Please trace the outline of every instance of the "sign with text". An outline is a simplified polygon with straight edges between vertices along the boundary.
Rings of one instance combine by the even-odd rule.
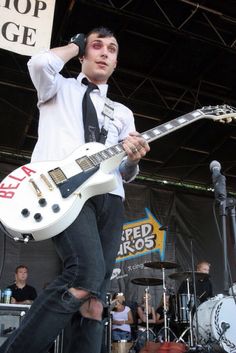
[[[158,252],[162,261],[164,259],[165,239],[166,232],[159,229],[161,225],[156,218],[148,208],[145,209],[146,215],[144,218],[124,224],[122,237],[120,247],[116,261],[117,262],[124,261],[135,258],[141,256],[147,255],[154,252]]]
[[[51,35],[55,3],[55,0],[0,0],[0,10],[1,14],[0,21],[0,47],[3,49],[18,53],[18,54],[31,56],[43,49],[47,49],[50,47]]]

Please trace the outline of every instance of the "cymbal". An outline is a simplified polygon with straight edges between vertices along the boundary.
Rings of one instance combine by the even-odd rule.
[[[188,278],[192,279],[192,275],[193,275],[192,271],[187,271],[183,272],[179,272],[173,273],[169,275],[169,278],[176,280],[186,280]],[[194,273],[195,277],[197,280],[202,279],[209,278],[209,274],[195,271]]]
[[[172,262],[163,262],[159,261],[161,262],[152,262],[144,263],[144,266],[147,267],[159,269],[165,268],[166,269],[173,269],[178,267],[180,266],[176,263]]]
[[[133,283],[133,284],[149,286],[161,285],[163,284],[163,280],[158,278],[135,278],[130,281]]]

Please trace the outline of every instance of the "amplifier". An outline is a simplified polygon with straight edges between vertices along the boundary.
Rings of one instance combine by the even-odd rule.
[[[0,303],[0,347],[3,343],[16,328],[18,328],[26,313],[29,309],[31,305],[15,304],[4,304]]]
[[[9,336],[12,332],[20,326],[22,320],[23,320],[26,313],[30,308],[30,305],[16,304],[1,304],[0,302],[0,348],[3,343]],[[62,331],[57,337],[52,346],[49,350],[48,352],[51,353],[63,353],[63,342],[64,330],[62,330]]]

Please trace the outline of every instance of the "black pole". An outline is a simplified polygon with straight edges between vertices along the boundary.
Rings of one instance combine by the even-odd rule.
[[[219,162],[217,161],[212,161],[210,165],[210,169],[212,172],[212,177],[214,188],[215,197],[216,203],[219,207],[219,214],[221,218],[221,232],[223,248],[223,262],[224,284],[224,289],[225,293],[228,293],[229,285],[228,268],[227,249],[227,245],[226,222],[227,213],[226,204],[227,199],[226,184],[226,180],[225,176],[221,174],[220,169],[221,171],[221,166]]]

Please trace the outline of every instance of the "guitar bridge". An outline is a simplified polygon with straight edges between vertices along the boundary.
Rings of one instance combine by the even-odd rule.
[[[67,178],[63,171],[62,172],[61,168],[58,167],[48,172],[50,176],[56,185],[58,185],[65,182],[66,180],[67,182]]]

